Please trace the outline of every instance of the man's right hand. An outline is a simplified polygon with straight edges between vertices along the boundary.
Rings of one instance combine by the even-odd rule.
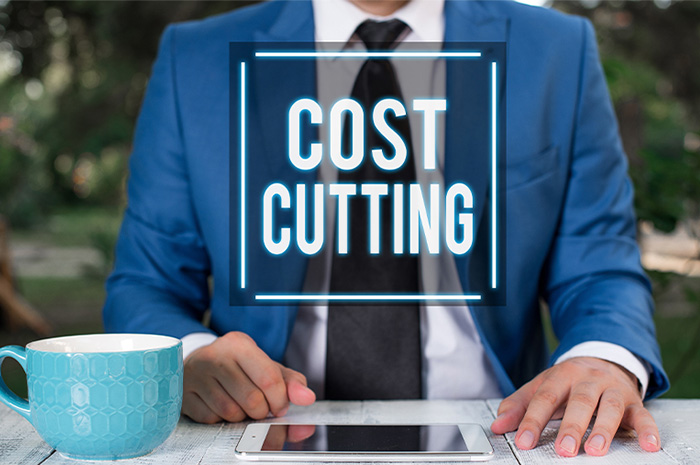
[[[298,372],[285,367],[269,358],[248,335],[240,332],[230,332],[208,345],[198,349],[188,356],[184,363],[184,383],[182,412],[193,420],[202,423],[215,423],[223,420],[231,422],[241,421],[248,417],[255,419],[263,419],[270,413],[276,416],[283,416],[287,411],[290,403],[304,406],[312,404],[315,400],[315,393],[308,388],[305,376]]]

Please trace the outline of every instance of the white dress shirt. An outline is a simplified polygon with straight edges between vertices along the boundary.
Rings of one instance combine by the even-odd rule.
[[[502,397],[497,381],[467,306],[463,305],[420,305],[423,396],[429,399],[477,399]],[[399,51],[404,43],[428,42],[440,47],[444,37],[443,0],[413,0],[388,17],[376,17],[361,10],[347,0],[312,0],[317,49],[324,50],[341,47],[346,50],[364,50],[364,45],[353,35],[357,26],[367,19],[386,20],[397,18],[407,24],[411,30],[400,38]],[[311,387],[321,400],[324,396],[324,388],[328,307],[324,305],[301,305],[284,359],[286,365],[305,374]],[[317,65],[318,97],[323,109],[328,107],[337,97],[338,90],[349,96],[362,61],[335,59],[330,61],[319,60]],[[420,258],[421,291],[425,293],[463,293],[453,257],[449,254],[428,255],[423,246]],[[393,62],[404,95],[431,96],[444,96],[445,82],[444,61],[436,61],[427,66],[401,69],[410,64],[398,60]],[[649,372],[642,361],[622,347],[602,341],[590,341],[576,346],[558,358],[557,363],[579,356],[597,357],[623,366],[638,378],[644,395],[649,379]],[[310,259],[304,288],[306,292],[328,292],[330,285],[331,251],[326,246],[320,254]],[[417,181],[423,186],[433,183],[444,185],[444,133],[440,132],[438,143],[438,169],[429,172],[416,165]],[[193,333],[182,338],[185,358],[198,348],[214,341],[217,337],[208,333]],[[326,227],[328,244],[332,244],[335,221],[335,202],[326,202]],[[319,172],[319,182],[329,183],[337,180],[337,174],[325,156]],[[409,121],[412,128],[422,127],[420,117],[409,111]],[[412,130],[413,147],[422,147],[421,131]],[[324,142],[324,131],[320,131],[320,139]],[[418,164],[420,156],[413,159]]]

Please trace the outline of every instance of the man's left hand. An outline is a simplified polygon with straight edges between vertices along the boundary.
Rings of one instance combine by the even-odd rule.
[[[619,426],[636,431],[640,445],[644,450],[654,452],[660,449],[659,432],[654,420],[649,412],[644,408],[638,387],[636,377],[618,365],[604,360],[588,357],[577,357],[565,361],[546,370],[501,402],[496,419],[490,428],[496,435],[516,430],[515,443],[519,449],[526,450],[534,448],[538,443],[540,435],[550,419],[563,418],[555,444],[555,450],[560,456],[571,457],[577,455],[581,441],[595,413],[596,418],[584,448],[589,455],[601,456],[607,452]]]

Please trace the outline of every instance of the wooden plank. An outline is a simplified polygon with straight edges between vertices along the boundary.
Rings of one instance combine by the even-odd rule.
[[[207,425],[195,423],[183,417],[172,435],[159,447],[149,454],[141,457],[120,461],[119,463],[139,465],[184,465],[197,464],[204,455],[207,449],[213,444],[222,428],[223,424]],[[79,462],[64,457],[58,453],[55,453],[41,465],[74,465]],[[104,465],[105,461],[90,461],[80,460],[80,464]]]
[[[647,402],[647,407],[655,418],[660,431],[662,448],[680,464],[700,464],[700,400],[659,399]]]
[[[560,421],[551,421],[545,429],[536,448],[529,451],[520,451],[514,444],[515,433],[507,433],[506,437],[516,458],[522,465],[549,463],[562,463],[580,465],[642,465],[675,464],[679,463],[667,449],[668,440],[665,433],[662,429],[662,443],[663,449],[657,453],[651,453],[643,451],[637,442],[636,436],[631,432],[618,432],[608,452],[604,458],[587,456],[581,447],[578,457],[570,458],[559,457],[556,453],[554,447]],[[664,411],[664,415],[658,416],[657,421],[662,420],[658,427],[663,428],[662,423],[667,429],[672,429],[673,425],[667,425],[662,421],[677,414],[677,411]],[[500,400],[491,400],[487,402],[495,416]],[[583,439],[587,438],[588,432]]]
[[[13,411],[8,407],[0,403],[0,463],[4,465],[14,465],[39,464],[53,453],[53,449],[43,441],[30,423],[17,413]]]
[[[518,464],[503,436],[496,436],[491,433],[489,427],[493,417],[484,401],[394,401],[336,402],[320,401],[309,407],[292,407],[286,418],[271,420],[275,422],[285,422],[318,424],[341,423],[375,424],[382,423],[410,424],[421,423],[477,423],[483,426],[494,448],[495,458],[487,463],[494,465],[507,465]],[[233,451],[244,428],[243,424],[225,426],[213,445],[204,456],[201,465],[223,465],[235,460]]]
[[[499,401],[407,401],[385,402],[318,402],[309,408],[293,407],[285,418],[271,420],[301,423],[324,423],[341,422],[370,424],[383,423],[450,422],[473,422],[481,424],[487,432],[496,452],[491,464],[530,464],[553,463],[611,465],[699,464],[700,457],[700,400],[653,400],[646,404],[656,419],[660,429],[663,449],[660,453],[647,453],[640,449],[633,434],[621,434],[615,441],[608,455],[604,458],[588,457],[582,452],[577,458],[567,459],[556,456],[553,446],[558,424],[554,421],[548,426],[538,448],[532,451],[518,451],[513,444],[514,433],[507,434],[507,438],[492,435],[488,429],[495,413]],[[147,456],[122,462],[131,465],[229,464],[235,460],[233,451],[246,424],[199,425],[183,418],[174,433],[163,445]],[[23,464],[71,465],[77,463],[54,453],[41,439],[29,423],[4,405],[0,405],[0,463],[4,465]],[[104,462],[80,462],[86,464],[104,465]]]

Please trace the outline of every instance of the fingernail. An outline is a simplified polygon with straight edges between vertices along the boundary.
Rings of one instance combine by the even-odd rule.
[[[497,421],[499,421],[506,417],[506,413],[505,412],[500,414],[495,418],[494,422]]]
[[[288,413],[289,407],[285,407],[284,409],[279,412],[278,412],[277,416],[280,417],[284,416]]]
[[[651,445],[655,447],[655,448],[658,447],[658,441],[655,435],[651,434],[647,436],[647,442]]]
[[[531,431],[527,430],[521,434],[519,443],[520,441],[520,443],[523,449],[530,449],[534,447],[535,437],[534,435]]]
[[[589,442],[589,447],[590,447],[597,450],[602,451],[605,445],[605,439],[601,434],[600,436],[599,434],[592,437]]]
[[[565,435],[560,444],[560,448],[566,452],[572,454],[574,454],[576,450],[576,440],[572,437],[568,435]]]

